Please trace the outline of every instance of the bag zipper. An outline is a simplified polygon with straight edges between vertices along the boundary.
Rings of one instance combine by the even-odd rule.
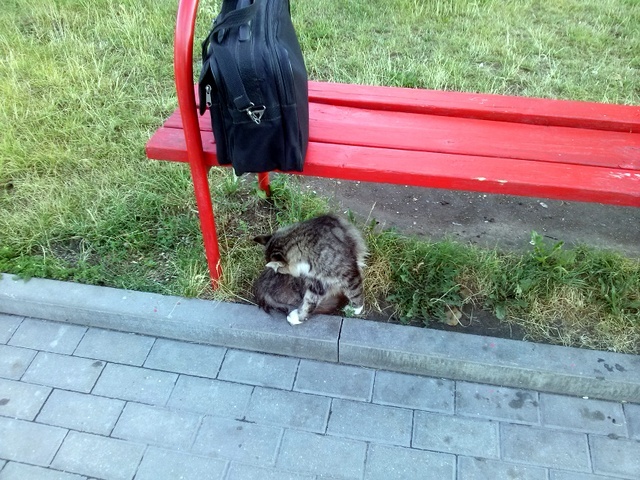
[[[272,69],[276,77],[279,90],[279,93],[284,104],[288,104],[292,101],[289,98],[281,60],[280,48],[275,33],[278,27],[277,16],[274,15],[275,6],[278,2],[271,2],[267,1],[268,6],[267,10],[268,16],[268,20],[267,24],[271,26],[271,29],[267,37],[275,54],[275,58],[271,58]]]

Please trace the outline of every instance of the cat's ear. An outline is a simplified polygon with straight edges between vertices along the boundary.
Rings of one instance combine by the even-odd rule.
[[[270,234],[268,235],[261,235],[254,237],[254,241],[262,245],[266,245],[272,237],[272,235]]]
[[[285,258],[281,253],[277,252],[276,252],[271,255],[271,260],[283,264],[287,263]]]
[[[265,266],[271,268],[275,271],[274,272],[278,273],[281,269],[286,268],[286,260],[284,256],[279,252],[274,252],[269,259],[270,261]],[[280,273],[286,273],[285,271]]]

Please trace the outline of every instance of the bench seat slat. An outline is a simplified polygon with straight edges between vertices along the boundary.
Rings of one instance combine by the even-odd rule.
[[[412,151],[310,142],[305,167],[304,175],[342,179],[473,191],[614,204],[640,207],[640,173],[635,170],[527,161],[517,159]],[[147,157],[155,159],[188,162],[183,130],[166,126],[159,129],[147,144]],[[205,157],[209,166],[216,166],[215,144],[211,131],[201,131]]]
[[[433,152],[550,162],[640,170],[640,134],[505,122],[443,116],[371,110],[311,103],[310,108],[310,140],[314,142]],[[165,122],[165,127],[182,128],[181,114],[177,111]],[[201,131],[211,131],[210,116],[206,114],[198,119]]]
[[[537,125],[443,116],[369,110],[313,104],[314,108],[312,112],[310,130],[311,136],[315,141],[396,149],[484,156],[492,157],[628,168],[640,170],[640,134]]]
[[[309,97],[311,102],[368,109],[399,111],[491,120],[546,125],[640,133],[640,108],[633,106],[580,101],[558,100],[500,95],[377,86],[371,86],[309,81]]]

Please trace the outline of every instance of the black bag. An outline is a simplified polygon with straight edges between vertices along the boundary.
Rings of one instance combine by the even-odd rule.
[[[222,8],[202,46],[202,66],[199,82],[200,115],[208,106],[210,110],[218,161],[220,165],[231,164],[237,175],[247,172],[286,171],[302,171],[307,148],[309,123],[307,74],[301,50],[291,21],[289,0],[223,0]]]

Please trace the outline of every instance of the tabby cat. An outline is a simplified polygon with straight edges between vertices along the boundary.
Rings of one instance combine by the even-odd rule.
[[[308,288],[306,279],[276,272],[271,267],[266,267],[254,283],[253,290],[254,297],[259,307],[269,313],[274,310],[287,314],[298,307],[302,303],[305,292]],[[320,300],[313,313],[320,314],[330,314],[348,305],[348,299],[340,292],[334,292],[326,295]]]
[[[359,231],[347,221],[334,215],[324,215],[281,228],[272,234],[255,237],[255,241],[265,246],[266,266],[271,268],[275,273],[284,274],[303,280],[304,284],[292,284],[292,288],[300,288],[302,298],[297,307],[290,311],[286,320],[293,325],[301,323],[314,311],[324,298],[343,293],[352,304],[356,314],[360,314],[364,307],[362,270],[367,252],[365,243]],[[283,305],[291,305],[288,301],[270,304],[274,309],[278,303]],[[267,298],[267,292],[263,292],[262,298]]]

